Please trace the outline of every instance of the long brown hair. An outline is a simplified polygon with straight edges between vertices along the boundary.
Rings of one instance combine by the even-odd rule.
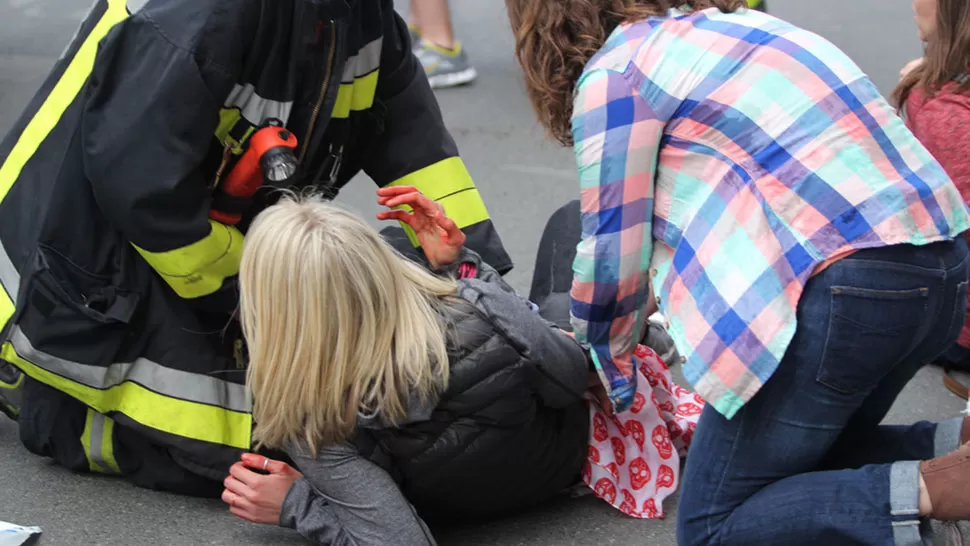
[[[966,0],[937,0],[938,4],[936,30],[927,40],[923,62],[904,77],[893,92],[892,99],[897,108],[902,109],[913,90],[919,88],[932,95],[967,71],[970,66],[970,3]],[[970,93],[970,81],[962,81],[957,89],[961,93]]]
[[[524,71],[527,91],[540,122],[556,140],[566,146],[572,145],[571,122],[572,102],[575,86],[586,64],[603,45],[609,36],[619,24],[666,14],[672,6],[686,5],[693,10],[716,7],[725,12],[733,12],[746,4],[742,0],[506,0],[509,17],[516,42],[516,56]]]

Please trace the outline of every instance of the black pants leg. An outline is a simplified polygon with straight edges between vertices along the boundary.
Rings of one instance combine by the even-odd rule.
[[[579,200],[568,203],[556,211],[549,219],[541,237],[536,259],[532,284],[530,291],[530,300],[539,306],[540,315],[564,330],[571,331],[570,316],[570,294],[573,278],[572,266],[576,256],[576,249],[582,237],[581,210]],[[668,332],[661,325],[647,324],[644,329],[641,342],[655,350],[666,363],[672,365],[680,362],[680,356]]]
[[[576,200],[568,203],[552,214],[543,231],[538,247],[529,299],[539,306],[540,315],[564,330],[571,331],[570,318],[570,300],[569,295],[573,279],[572,265],[576,255],[576,248],[582,237],[580,203]]]

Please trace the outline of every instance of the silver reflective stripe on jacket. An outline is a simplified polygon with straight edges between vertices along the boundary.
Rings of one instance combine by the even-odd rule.
[[[382,49],[382,38],[378,38],[363,46],[355,55],[348,57],[345,63],[342,75],[341,82],[345,84],[353,83],[354,79],[371,73],[379,68],[380,60]]]
[[[226,99],[224,106],[228,108],[238,108],[241,114],[251,125],[259,127],[267,120],[272,118],[279,119],[285,125],[289,119],[293,105],[293,101],[279,101],[263,98],[257,94],[252,84],[241,85],[237,84]]]
[[[106,390],[128,381],[137,383],[165,396],[228,409],[239,412],[250,412],[250,406],[245,386],[198,374],[172,369],[143,358],[130,363],[115,363],[105,367],[84,364],[53,356],[36,349],[17,324],[11,329],[10,340],[19,355],[29,361],[51,372],[81,384],[100,390]]]

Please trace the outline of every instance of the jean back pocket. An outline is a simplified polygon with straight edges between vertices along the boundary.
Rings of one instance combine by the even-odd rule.
[[[875,290],[844,286],[832,286],[829,325],[824,349],[817,376],[819,382],[839,392],[849,394],[872,389],[905,357],[913,350],[917,337],[926,318],[929,288],[923,287],[901,290]]]

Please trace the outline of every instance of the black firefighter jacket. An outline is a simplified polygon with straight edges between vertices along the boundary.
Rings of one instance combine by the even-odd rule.
[[[0,150],[0,323],[3,327],[2,358],[21,368],[36,384],[79,402],[80,416],[57,415],[52,402],[20,424],[27,447],[74,468],[124,475],[143,486],[184,491],[195,474],[218,478],[250,443],[250,403],[244,385],[245,356],[240,337],[224,327],[237,304],[235,283],[246,225],[274,197],[262,192],[237,228],[208,219],[213,188],[232,168],[254,130],[269,118],[280,118],[299,140],[299,184],[335,192],[361,169],[380,185],[411,184],[442,203],[468,235],[469,245],[503,273],[512,267],[470,176],[458,156],[421,67],[411,52],[407,30],[390,0],[144,0],[99,0]],[[162,471],[115,438],[121,430],[142,440],[178,466]]]

